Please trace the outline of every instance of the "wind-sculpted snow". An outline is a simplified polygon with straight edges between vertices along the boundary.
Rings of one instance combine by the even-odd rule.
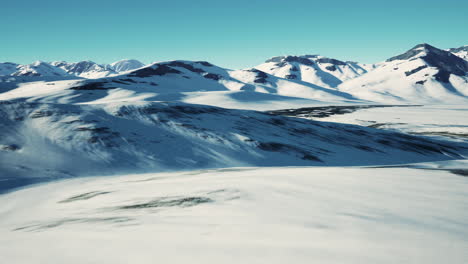
[[[116,263],[189,263],[360,263],[364,264],[387,263],[427,264],[438,263],[465,263],[468,258],[468,210],[466,210],[468,178],[456,173],[468,164],[464,162],[451,164],[443,163],[411,164],[404,168],[238,168],[151,174],[134,174],[117,177],[100,177],[66,180],[25,189],[0,196],[0,256],[8,262],[17,264],[44,263]]]
[[[468,150],[465,145],[439,141],[432,141],[419,137],[357,126],[313,121],[272,115],[254,111],[232,110],[214,107],[179,103],[127,103],[95,105],[75,105],[32,103],[21,100],[0,102],[0,171],[3,179],[2,184],[6,189],[26,183],[63,177],[106,175],[128,172],[146,172],[208,168],[250,166],[310,166],[381,165],[461,158]]]

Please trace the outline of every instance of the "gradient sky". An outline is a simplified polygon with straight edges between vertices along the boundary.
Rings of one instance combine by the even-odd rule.
[[[4,0],[0,7],[0,61],[11,61],[19,63],[30,63],[36,60],[50,61],[57,60],[76,61],[89,59],[101,63],[107,63],[126,58],[134,58],[146,63],[171,59],[205,60],[229,68],[238,68],[254,66],[273,56],[289,54],[319,54],[343,60],[350,60],[368,63],[381,61],[407,50],[417,44],[425,42],[441,48],[457,47],[468,44],[468,1],[464,0],[394,0],[390,1],[370,0],[343,1],[339,0],[322,1],[302,0],[238,0],[234,1],[212,0],[91,0],[70,1],[64,0]]]

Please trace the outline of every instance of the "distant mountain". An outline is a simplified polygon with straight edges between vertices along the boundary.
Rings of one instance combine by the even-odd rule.
[[[116,75],[122,72],[128,71],[140,68],[144,66],[144,64],[136,60],[123,60],[110,64],[99,64],[92,61],[69,62],[61,61],[48,62],[37,61],[31,64],[22,65],[10,62],[0,63],[0,77],[4,78],[8,76],[17,77],[23,77],[18,79],[19,82],[23,82],[41,80],[46,80],[73,79],[79,79],[83,78],[92,79]]]
[[[74,63],[70,63],[62,61],[56,62],[50,64],[61,69],[72,75],[73,75],[85,78],[98,78],[107,76],[112,75],[117,73],[113,68],[108,65],[103,65],[90,61],[82,61]]]
[[[19,65],[18,64],[9,62],[4,62],[6,63],[0,63],[0,76],[10,75],[16,72]]]
[[[466,45],[458,48],[454,48],[448,49],[448,51],[463,59],[468,60],[468,45]]]
[[[389,59],[370,72],[341,84],[338,88],[339,90],[350,93],[357,97],[378,102],[412,102],[439,103],[446,102],[457,103],[466,102],[468,94],[468,62],[456,56],[450,52],[439,49],[427,44],[420,44],[402,54]]]
[[[360,64],[355,62],[345,62],[338,60],[317,55],[304,55],[302,56],[280,56],[271,58],[264,63],[255,67],[258,69],[278,77],[310,83],[319,86],[327,88],[335,88],[345,81],[355,78],[364,74],[376,67],[373,65]]]
[[[123,72],[137,69],[145,66],[146,65],[137,60],[131,59],[124,59],[126,60],[121,60],[110,64],[111,68],[116,72]]]
[[[21,65],[9,62],[0,64],[0,99],[8,99],[33,97],[37,100],[50,102],[89,103],[132,100],[159,101],[167,100],[206,104],[227,107],[241,108],[254,106],[269,110],[276,109],[286,101],[307,104],[367,103],[371,102],[388,103],[466,103],[468,99],[468,62],[466,58],[468,46],[447,50],[442,50],[427,44],[420,44],[404,53],[377,64],[362,64],[355,62],[343,61],[318,55],[289,56],[280,56],[269,59],[264,63],[253,68],[234,70],[223,68],[204,61],[189,61],[181,60],[160,62],[146,65],[136,60],[123,60],[108,64],[100,64],[90,61],[83,61],[71,63],[62,61],[49,63],[41,62],[25,65]],[[49,83],[35,83],[35,81],[45,81]]]
[[[136,100],[155,101],[179,100],[192,102],[191,97],[204,97],[207,101],[200,99],[194,99],[199,103],[213,104],[223,106],[223,101],[236,100],[240,101],[271,100],[291,100],[284,97],[300,97],[319,101],[340,103],[357,99],[346,93],[321,87],[308,83],[295,81],[277,77],[256,69],[234,70],[225,69],[204,61],[168,61],[154,64],[120,74],[101,78],[49,83],[48,85],[39,84],[43,88],[35,88],[38,84],[34,83],[22,86],[9,93],[0,94],[0,99],[24,98],[33,96],[37,100],[50,102],[89,103]],[[232,93],[243,93],[250,92],[251,98],[239,94],[235,95]],[[264,98],[270,95],[277,96],[273,97]]]

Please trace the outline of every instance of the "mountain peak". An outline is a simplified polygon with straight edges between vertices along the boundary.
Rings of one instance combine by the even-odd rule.
[[[123,59],[110,64],[111,67],[117,72],[121,72],[128,71],[140,68],[146,65],[143,64],[143,63],[137,60],[133,59]]]

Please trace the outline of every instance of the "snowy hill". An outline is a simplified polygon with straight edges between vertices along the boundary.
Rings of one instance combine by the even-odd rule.
[[[234,110],[206,106],[177,103],[118,103],[98,105],[81,105],[30,103],[23,100],[0,101],[0,169],[2,177],[2,186],[13,186],[44,178],[104,175],[128,172],[180,170],[188,169],[247,166],[283,166],[378,165],[439,160],[459,159],[468,153],[468,146],[448,142],[430,141],[423,138],[351,125],[321,122],[272,115],[254,111]]]
[[[286,79],[297,80],[327,88],[336,88],[338,85],[347,80],[352,79],[364,74],[375,67],[374,65],[366,65],[353,62],[345,62],[317,55],[306,55],[302,56],[284,56],[274,57],[268,60],[263,64],[256,66],[256,68],[272,75]]]
[[[372,71],[368,73],[346,82],[338,86],[339,90],[350,93],[359,98],[378,102],[393,103],[463,103],[467,102],[468,90],[468,62],[447,51],[441,50],[427,44],[419,44],[405,53],[391,58]]]

